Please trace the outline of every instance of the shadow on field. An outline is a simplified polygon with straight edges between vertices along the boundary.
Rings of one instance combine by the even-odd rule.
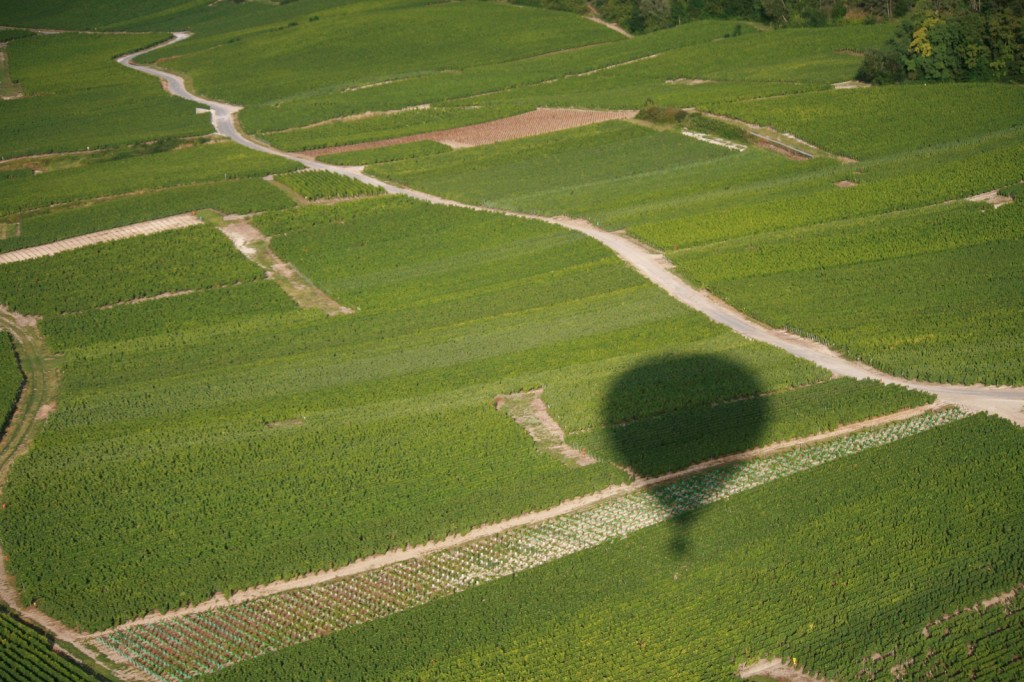
[[[639,476],[652,477],[682,470],[701,461],[757,447],[766,418],[764,401],[750,398],[763,392],[760,383],[747,369],[727,358],[711,355],[685,355],[656,358],[635,366],[617,379],[607,397],[604,410],[605,424],[609,424],[608,441],[613,451],[609,454],[618,464],[627,466]],[[701,512],[702,507],[672,517],[677,530],[672,547],[681,554],[687,547],[687,529]],[[667,485],[651,491],[668,510],[676,509],[689,498],[680,486]],[[730,468],[717,469],[714,476],[701,476],[705,494],[713,493],[728,483],[732,475]]]

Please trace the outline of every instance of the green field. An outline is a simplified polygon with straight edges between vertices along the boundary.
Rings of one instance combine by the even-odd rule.
[[[643,531],[490,584],[242,664],[210,678],[228,680],[306,680],[310,670],[329,679],[570,679],[733,680],[740,664],[778,656],[833,679],[854,679],[872,673],[882,680],[892,666],[908,662],[916,680],[941,672],[955,679],[1016,679],[1021,673],[1021,601],[958,616],[921,634],[932,621],[1018,585],[1024,565],[1019,530],[1023,440],[1019,429],[997,419],[978,416],[761,486]],[[979,502],[953,508],[950,499]]]
[[[370,196],[383,193],[382,189],[345,176],[340,175],[327,171],[303,171],[275,176],[276,180],[294,190],[308,200],[318,200]]]
[[[208,121],[196,116],[192,104],[165,95],[155,80],[127,70],[112,61],[111,57],[148,46],[160,38],[153,35],[119,35],[115,36],[60,34],[23,38],[10,42],[7,49],[11,77],[19,83],[25,97],[3,102],[0,117],[5,134],[0,139],[0,155],[6,158],[27,154],[92,149],[161,138],[203,134],[208,131]]]
[[[113,649],[164,665],[212,679],[734,679],[741,664],[775,656],[829,680],[1022,678],[1022,430],[996,417],[923,409],[934,396],[872,381],[856,381],[732,332],[676,301],[586,234],[496,211],[586,219],[662,252],[680,276],[764,324],[796,332],[894,375],[941,382],[1024,385],[1020,330],[1024,324],[1024,89],[983,82],[833,89],[898,30],[895,22],[858,23],[856,12],[828,27],[778,29],[737,20],[693,21],[629,39],[580,15],[488,0],[84,1],[0,2],[0,26],[110,30],[99,34],[0,31],[10,77],[0,72],[0,92],[25,96],[0,102],[0,253],[199,210],[206,224],[0,265],[0,306],[39,343],[18,345],[0,333],[0,413],[9,413],[25,381],[37,401],[14,433],[30,446],[0,477],[0,544],[21,602],[84,632],[465,532],[623,484],[705,463],[699,473],[471,543],[483,562],[460,573],[462,545],[334,581],[107,635]],[[626,119],[465,149],[418,141],[321,157],[413,189],[490,210],[467,210],[392,195],[361,181],[246,148],[212,132],[210,115],[163,91],[157,79],[119,66],[114,57],[164,41],[173,30],[192,36],[138,59],[182,75],[193,92],[240,106],[238,127],[283,150],[308,150],[418,135],[548,107],[661,111],[661,123]],[[82,679],[86,674],[49,649],[54,643],[0,609],[0,679]],[[815,157],[802,161],[757,142],[744,125],[770,126]],[[909,408],[923,408],[883,426],[798,447],[792,443]],[[283,274],[347,314],[300,308],[278,284]],[[742,152],[683,136],[682,121],[740,141]],[[768,446],[772,455],[710,467],[711,460]],[[965,200],[995,189],[1017,201],[999,207]],[[574,514],[606,519],[609,534],[590,536]],[[70,641],[74,655],[92,656],[99,634]],[[640,518],[638,503],[654,520],[619,532],[616,522]],[[131,672],[104,651],[99,668]],[[969,607],[1017,588],[992,608]],[[171,659],[206,656],[199,669]]]
[[[0,269],[8,302],[27,312],[86,311],[43,320],[43,331],[64,355],[61,409],[51,418],[32,455],[15,464],[0,525],[23,593],[57,616],[93,628],[259,582],[332,566],[406,542],[415,543],[557,502],[624,479],[608,462],[576,470],[535,447],[521,428],[492,407],[495,396],[538,386],[550,387],[552,414],[573,429],[606,424],[604,397],[617,376],[639,363],[671,355],[714,380],[669,396],[654,397],[639,383],[618,396],[642,416],[803,386],[744,415],[745,446],[757,445],[756,431],[802,434],[919,403],[917,395],[829,381],[835,395],[852,399],[844,412],[789,397],[817,395],[827,374],[780,352],[744,341],[676,305],[589,239],[547,225],[394,199],[378,199],[300,210],[305,229],[287,222],[272,248],[335,299],[360,311],[349,319],[293,310],[274,289],[241,285],[189,296],[89,312],[90,307],[138,296],[251,280],[250,265],[222,242],[220,264],[213,268],[216,238],[203,228],[117,243]],[[73,274],[92,272],[104,263],[134,263],[112,286],[77,284]],[[175,249],[206,252],[206,270],[181,270]],[[698,441],[676,459],[679,467],[720,452]],[[56,279],[69,283],[56,293],[17,283]],[[35,513],[55,495],[64,500],[61,513]],[[143,255],[161,253],[169,269],[154,267]],[[101,585],[88,581],[97,570],[106,577]],[[513,485],[516,496],[497,494]],[[152,551],[157,535],[165,549]]]
[[[74,682],[104,679],[88,672],[79,665],[56,653],[51,648],[52,642],[44,635],[14,617],[5,608],[0,608],[0,680],[7,682]]]
[[[10,334],[4,333],[0,335],[0,427],[0,432],[6,429],[9,420],[14,412],[25,379],[20,367]]]

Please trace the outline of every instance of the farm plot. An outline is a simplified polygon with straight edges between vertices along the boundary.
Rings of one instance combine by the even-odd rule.
[[[228,142],[188,145],[162,152],[139,147],[122,154],[114,152],[107,156],[81,156],[72,167],[50,169],[43,163],[39,173],[17,174],[0,178],[0,213],[7,214],[34,208],[46,208],[52,205],[152,190],[240,178],[258,178],[270,173],[284,173],[301,167],[295,162],[260,154]]]
[[[116,652],[159,680],[182,680],[209,673],[343,629],[385,618],[422,604],[525,571],[636,532],[765,483],[962,419],[966,415],[956,410],[928,414],[871,431],[755,461],[713,469],[649,491],[637,492],[533,526],[517,529],[340,580],[161,622],[132,626],[95,638],[94,643]]]
[[[23,314],[48,315],[68,313],[165,293],[255,280],[263,276],[262,271],[235,252],[228,240],[211,228],[199,226],[120,241],[103,243],[41,259],[15,262],[0,266],[0,302]],[[196,258],[197,253],[203,253],[203,259]]]
[[[856,679],[862,670],[885,671],[925,648],[960,653],[961,669],[977,671],[979,680],[1007,679],[1020,664],[987,652],[1018,650],[1023,636],[1019,628],[998,629],[1016,621],[997,607],[985,612],[990,623],[972,632],[993,634],[992,644],[960,632],[954,619],[944,641],[935,627],[923,641],[922,629],[949,612],[1005,592],[1021,582],[1020,532],[1005,530],[1019,520],[1021,431],[1001,420],[977,415],[773,481],[621,538],[422,606],[257,658],[212,675],[216,680],[303,679],[311,668],[330,678],[531,679],[618,678],[732,680],[741,664],[780,656],[809,672],[831,679]],[[918,670],[934,669],[943,658],[917,658]],[[963,655],[975,641],[978,658]]]
[[[992,131],[1024,126],[1024,96],[1016,86],[991,83],[948,84],[934,83],[926,86],[889,87],[808,93],[781,98],[770,103],[753,101],[716,105],[715,110],[749,121],[767,125],[793,133],[831,151],[861,159],[879,157],[968,140]]]
[[[350,198],[382,194],[385,190],[348,177],[327,171],[301,171],[293,173],[275,176],[276,180],[294,190],[307,199],[312,201],[345,198]]]
[[[20,291],[19,308],[51,314],[40,324],[64,355],[62,402],[30,456],[15,464],[0,515],[0,532],[23,598],[67,622],[94,629],[272,580],[325,569],[394,547],[425,542],[620,483],[628,477],[607,461],[572,470],[537,446],[520,427],[493,408],[494,396],[558,384],[573,376],[581,388],[564,393],[561,405],[576,405],[576,423],[604,424],[602,389],[635,364],[668,356],[690,357],[690,366],[717,367],[724,380],[712,386],[695,385],[645,409],[672,409],[803,387],[828,379],[828,373],[773,349],[743,340],[679,306],[590,239],[549,225],[389,197],[267,214],[260,222],[277,252],[336,300],[361,309],[357,315],[329,318],[319,311],[295,310],[251,284],[62,317],[51,311],[82,310],[120,297],[111,290],[66,302],[38,289]],[[815,416],[780,406],[756,417],[772,423],[800,422],[812,433],[826,428],[832,409],[823,405]],[[141,255],[132,257],[146,275],[126,273],[118,286],[148,294],[154,270]],[[236,273],[227,277],[161,282],[165,292],[251,279]],[[96,252],[93,268],[109,268],[118,255]],[[892,398],[877,394],[875,414],[893,408]],[[241,295],[251,315],[233,308]],[[918,404],[919,398],[908,392],[900,404]],[[68,260],[66,280],[79,275]]]
[[[4,608],[0,607],[0,680],[8,682],[85,682],[96,680],[95,676],[52,650],[50,641],[43,635],[11,616]]]
[[[24,97],[4,102],[2,115],[4,134],[0,142],[0,156],[7,158],[38,153],[92,149],[148,141],[161,138],[205,134],[209,123],[196,116],[190,104],[165,95],[155,81],[121,68],[110,58],[152,44],[153,35],[100,35],[58,34],[20,38],[7,44],[7,55],[11,77],[18,81]]]
[[[148,191],[110,199],[86,201],[79,205],[54,209],[36,210],[10,216],[4,220],[18,220],[17,236],[11,236],[0,242],[0,252],[6,252],[40,245],[121,226],[208,208],[224,214],[248,214],[253,212],[286,208],[294,204],[284,193],[255,178],[238,179]]]

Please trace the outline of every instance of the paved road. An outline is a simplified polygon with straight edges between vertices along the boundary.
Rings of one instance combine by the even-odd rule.
[[[217,132],[252,150],[294,160],[311,169],[331,171],[381,188],[388,192],[435,204],[459,207],[539,220],[581,232],[604,244],[648,279],[681,302],[747,338],[769,344],[820,366],[839,376],[873,379],[935,394],[941,401],[958,405],[967,410],[992,412],[1024,426],[1024,387],[967,386],[921,382],[890,375],[863,363],[847,359],[824,345],[784,331],[768,327],[746,316],[724,302],[690,285],[676,275],[670,262],[663,256],[624,235],[605,231],[582,219],[531,215],[473,206],[385,182],[365,174],[361,167],[335,166],[286,152],[248,138],[239,131],[234,118],[241,107],[199,97],[188,91],[182,78],[155,68],[135,64],[132,59],[146,52],[187,39],[189,33],[175,33],[172,39],[160,45],[118,58],[120,64],[163,80],[172,94],[202,105],[212,111],[212,122]]]

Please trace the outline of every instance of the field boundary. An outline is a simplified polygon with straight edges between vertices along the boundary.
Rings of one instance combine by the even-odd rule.
[[[255,657],[407,610],[615,540],[755,487],[964,418],[967,414],[953,407],[936,411],[929,409],[914,416],[824,442],[786,450],[773,457],[749,455],[744,459],[689,469],[645,482],[641,488],[625,485],[625,492],[598,504],[591,504],[544,520],[404,557],[373,569],[297,589],[259,596],[253,599],[130,624],[92,636],[88,643],[164,682],[185,680],[217,671]]]
[[[637,110],[601,110],[541,107],[531,111],[482,123],[436,131],[372,141],[302,151],[297,154],[310,158],[331,154],[376,149],[414,142],[431,141],[446,145],[454,149],[475,147],[587,126],[608,121],[632,119],[637,114]]]
[[[78,236],[45,244],[0,254],[0,265],[42,258],[102,243],[122,240],[134,237],[156,234],[162,232],[180,229],[202,224],[202,220],[193,214],[181,214],[173,216],[147,221]]]
[[[270,239],[249,223],[240,221],[228,223],[220,227],[221,232],[230,239],[238,251],[251,261],[264,269],[267,277],[277,283],[286,294],[301,308],[319,309],[330,316],[355,313],[352,308],[341,305],[316,286],[291,264],[280,259],[270,246]]]

